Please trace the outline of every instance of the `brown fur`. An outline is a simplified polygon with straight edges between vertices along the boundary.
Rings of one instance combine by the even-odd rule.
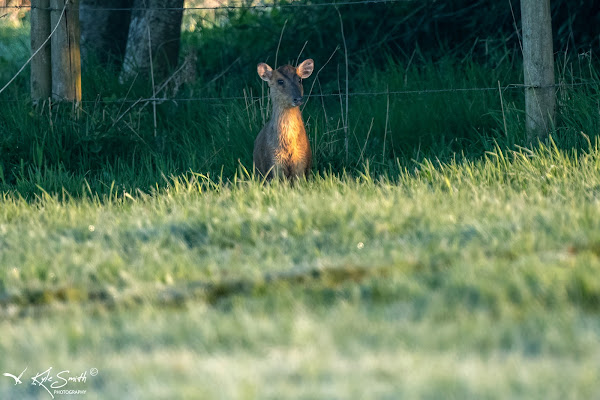
[[[259,64],[258,71],[261,78],[269,83],[270,95],[273,105],[273,112],[270,120],[262,129],[255,140],[253,156],[255,168],[264,176],[270,179],[274,177],[297,178],[308,175],[312,165],[312,154],[299,107],[302,101],[303,91],[301,79],[311,75],[313,68],[313,60],[307,60],[295,68],[289,64],[273,71],[265,64]]]

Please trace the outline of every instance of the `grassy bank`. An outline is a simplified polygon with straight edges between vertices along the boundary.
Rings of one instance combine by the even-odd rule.
[[[51,193],[60,193],[63,189],[75,196],[90,191],[103,195],[112,191],[149,191],[157,185],[164,187],[170,177],[196,172],[216,179],[231,180],[242,168],[251,169],[253,141],[269,114],[266,95],[253,98],[164,102],[157,106],[156,136],[152,106],[143,102],[130,106],[142,96],[119,100],[110,99],[85,102],[77,120],[68,106],[45,107],[33,113],[28,103],[5,103],[0,116],[1,137],[0,186],[5,190],[15,190],[25,196],[42,193],[39,187]],[[477,64],[449,59],[415,66],[393,61],[382,71],[366,66],[355,76],[353,93],[376,92],[375,96],[349,96],[348,127],[344,128],[345,96],[311,97],[303,113],[316,162],[314,173],[347,172],[355,176],[368,162],[373,174],[393,178],[399,167],[418,170],[425,159],[433,159],[448,162],[454,159],[477,160],[497,146],[507,150],[525,144],[522,88],[505,86],[521,79],[510,62],[502,63],[490,74],[487,68]],[[587,145],[581,133],[594,139],[600,128],[600,117],[597,111],[599,82],[594,62],[591,58],[575,73],[564,73],[559,81],[566,85],[558,90],[558,122],[553,135],[557,147],[565,149],[582,149]],[[247,87],[237,94],[253,96],[262,91],[256,82],[243,82]],[[306,90],[321,95],[318,81],[306,83]],[[388,88],[400,89],[401,93],[385,95]],[[462,91],[463,88],[493,88],[485,90]],[[348,137],[348,153],[344,146]]]
[[[164,188],[170,178],[198,172],[216,179],[232,180],[242,167],[251,168],[253,141],[270,114],[266,88],[255,72],[257,61],[273,62],[279,36],[264,38],[264,24],[270,24],[268,30],[280,33],[288,15],[242,13],[228,15],[229,23],[204,26],[196,32],[183,32],[181,60],[196,51],[199,57],[194,66],[195,75],[175,92],[170,89],[158,95],[173,99],[159,103],[154,114],[152,104],[140,100],[152,96],[147,78],[121,84],[117,82],[118,71],[88,64],[83,73],[84,101],[76,116],[68,105],[42,105],[34,110],[28,100],[28,75],[26,70],[0,97],[0,188],[5,191],[15,191],[28,198],[43,192],[60,193],[64,190],[76,197],[88,192],[104,195],[112,192],[149,192],[158,185]],[[363,45],[372,52],[361,51],[359,39],[349,35],[349,76],[345,76],[345,53],[335,40],[326,46],[321,38],[326,33],[312,30],[308,47],[303,50],[305,25],[289,24],[279,54],[280,63],[303,57],[315,57],[316,73],[304,83],[309,98],[303,113],[315,160],[315,173],[358,174],[368,161],[372,175],[394,177],[399,167],[415,170],[426,159],[448,162],[454,159],[477,160],[496,147],[515,150],[515,145],[525,145],[522,87],[510,85],[522,82],[520,53],[501,38],[485,41],[476,39],[469,52],[464,52],[465,43],[450,52],[441,42],[440,55],[417,48],[406,54],[387,48],[385,31]],[[557,147],[585,149],[582,133],[593,139],[600,131],[598,61],[593,52],[578,54],[561,54],[557,61],[557,122],[553,135]],[[3,28],[0,33],[10,45],[0,57],[3,81],[17,71],[27,54],[27,22],[20,28]],[[365,23],[348,9],[345,14],[346,24]],[[331,39],[341,39],[329,22],[326,27],[336,33]],[[223,45],[223,38],[236,45],[231,48]],[[344,93],[347,82],[349,90],[348,99]]]
[[[583,152],[544,148],[535,152],[489,153],[481,161],[452,163],[438,167],[425,163],[418,174],[400,172],[397,182],[375,181],[365,173],[359,178],[324,176],[293,188],[241,180],[230,184],[212,183],[198,176],[191,182],[176,180],[155,193],[69,200],[50,194],[30,203],[12,195],[4,195],[0,214],[1,244],[2,332],[0,370],[19,374],[27,365],[31,371],[98,368],[100,374],[84,383],[91,397],[167,398],[175,393],[182,398],[396,398],[400,396],[442,398],[538,398],[589,397],[598,392],[598,340],[600,296],[598,277],[600,238],[598,197],[600,153],[596,143]],[[44,398],[48,393],[13,385],[8,379],[0,381],[2,397]]]

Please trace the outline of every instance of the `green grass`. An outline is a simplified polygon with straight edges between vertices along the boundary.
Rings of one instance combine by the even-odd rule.
[[[39,186],[50,193],[60,193],[64,189],[74,196],[80,196],[87,191],[104,195],[112,190],[134,192],[139,189],[145,192],[168,183],[163,176],[180,176],[193,171],[231,181],[241,166],[251,167],[253,142],[269,112],[265,94],[256,101],[243,100],[166,102],[157,106],[157,133],[154,137],[152,106],[130,108],[116,93],[128,87],[107,84],[112,95],[100,92],[100,97],[115,101],[107,104],[86,101],[76,119],[70,107],[63,105],[33,111],[26,101],[18,103],[7,102],[0,116],[0,188],[6,191],[16,191],[28,198],[42,193]],[[365,65],[352,79],[352,92],[384,92],[389,88],[409,92],[390,96],[352,96],[349,100],[349,127],[346,135],[341,112],[346,100],[336,96],[310,99],[303,113],[315,160],[315,172],[321,173],[346,171],[355,176],[368,161],[375,176],[393,175],[396,164],[416,167],[426,159],[437,159],[445,163],[457,158],[476,160],[498,145],[505,150],[525,143],[522,89],[503,89],[501,104],[499,91],[491,90],[482,91],[418,93],[421,89],[494,88],[500,81],[502,86],[522,80],[513,63],[503,60],[491,74],[488,68],[471,61],[462,62],[449,58],[440,61],[409,65],[393,60],[381,68]],[[560,83],[583,83],[588,86],[564,87],[558,90],[559,106],[554,137],[559,148],[584,148],[586,144],[580,132],[594,138],[600,128],[600,117],[597,112],[599,79],[594,58],[579,66],[566,61]],[[252,81],[242,82],[239,90],[255,95],[262,92],[256,75]],[[91,77],[98,80],[88,83],[110,82],[110,71]],[[314,83],[313,94],[321,94],[319,83]],[[347,134],[349,146],[347,158],[344,143]],[[128,95],[130,100],[146,95]],[[306,84],[308,92],[314,81]],[[220,95],[213,92],[208,97]]]
[[[287,15],[241,13],[222,26],[203,26],[201,32],[184,32],[182,40],[182,60],[191,51],[198,51],[197,79],[187,83],[177,94],[166,93],[177,98],[258,96],[259,100],[169,101],[157,105],[156,136],[151,105],[130,107],[135,100],[150,97],[149,79],[139,78],[134,85],[117,83],[118,72],[110,68],[87,66],[82,77],[84,102],[76,118],[68,105],[42,106],[34,111],[28,101],[28,69],[0,96],[0,190],[15,191],[29,199],[42,193],[40,187],[51,194],[65,191],[78,198],[88,191],[105,196],[111,191],[146,192],[166,185],[165,177],[188,175],[192,171],[228,180],[234,177],[241,165],[251,167],[253,141],[269,114],[266,89],[254,70],[258,61],[272,61],[279,35],[264,37],[264,24],[268,23],[269,31],[280,33]],[[311,97],[303,112],[318,174],[346,172],[355,176],[368,161],[374,176],[392,175],[397,162],[412,169],[427,159],[449,162],[454,159],[477,160],[497,146],[511,150],[525,142],[522,88],[477,91],[435,92],[439,89],[495,88],[522,82],[520,55],[497,40],[491,42],[476,40],[468,54],[455,50],[433,57],[431,48],[425,53],[417,49],[407,56],[386,48],[386,29],[364,43],[349,36],[349,88],[351,93],[398,91],[407,92],[388,96],[350,95],[347,134],[343,127],[345,103],[344,96]],[[586,148],[581,131],[593,140],[600,130],[598,107],[600,82],[597,56],[590,53],[574,56],[560,55],[557,65],[557,83],[586,85],[573,87],[564,86],[557,90],[558,114],[554,137],[559,148]],[[332,37],[331,45],[316,46],[324,32],[311,32],[310,43],[301,56],[315,58],[317,72],[305,82],[306,91],[314,95],[337,93],[345,84],[345,57],[339,49],[327,64],[339,35]],[[27,57],[27,20],[21,28],[1,28],[0,36],[6,38],[6,52],[0,53],[0,80],[8,81]],[[280,62],[297,59],[305,41],[299,29],[306,26],[290,23],[279,56]],[[222,44],[223,37],[246,50],[238,51]],[[364,23],[356,14],[349,13],[347,23]],[[349,144],[347,155],[345,145],[346,136]],[[363,47],[378,54],[362,51]]]
[[[30,385],[32,376],[49,368],[88,373],[86,382],[69,388],[87,390],[86,398],[360,399],[437,398],[476,399],[591,398],[600,392],[600,141],[598,60],[592,53],[559,58],[557,82],[587,84],[557,90],[558,114],[551,140],[524,149],[522,88],[493,91],[415,93],[424,89],[492,88],[522,81],[518,55],[501,39],[469,41],[470,53],[454,49],[444,56],[393,49],[406,38],[392,17],[374,27],[378,36],[355,35],[370,19],[344,14],[355,33],[348,35],[351,92],[399,90],[413,92],[388,96],[354,96],[349,99],[349,152],[345,156],[342,97],[311,97],[303,113],[316,162],[311,179],[293,186],[283,183],[264,184],[249,174],[253,141],[268,114],[265,95],[253,66],[273,56],[283,23],[293,14],[239,14],[228,23],[202,29],[202,34],[183,34],[183,52],[198,48],[203,58],[197,81],[188,83],[178,97],[261,96],[261,100],[166,102],[157,106],[156,137],[151,106],[129,108],[127,101],[149,96],[148,82],[120,85],[113,70],[99,68],[83,71],[84,104],[77,115],[66,104],[34,108],[27,102],[27,71],[0,98],[0,372],[20,373],[27,366],[22,386],[0,375],[0,399],[45,399],[49,393]],[[296,59],[305,40],[310,41],[303,55],[315,58],[319,70],[336,46],[337,14],[323,14],[287,24],[280,60]],[[0,28],[0,82],[7,81],[27,57],[27,23],[20,28]],[[315,82],[313,94],[332,93],[345,84],[343,54],[339,51],[320,75],[309,78],[306,90]],[[233,63],[230,71],[216,80],[223,67]]]
[[[598,203],[600,152],[597,142],[585,151],[565,151],[551,145],[532,152],[490,152],[481,161],[461,161],[436,166],[424,162],[417,174],[399,171],[395,180],[373,180],[366,171],[360,178],[321,176],[293,187],[241,179],[230,183],[215,183],[198,175],[191,181],[176,179],[153,193],[64,199],[59,195],[44,195],[33,202],[5,193],[0,206],[0,282],[2,305],[0,370],[19,374],[27,365],[29,371],[99,369],[99,375],[83,384],[92,398],[415,398],[589,398],[598,392],[600,308],[600,210]],[[8,378],[0,381],[2,398],[44,398],[48,393],[12,384]]]

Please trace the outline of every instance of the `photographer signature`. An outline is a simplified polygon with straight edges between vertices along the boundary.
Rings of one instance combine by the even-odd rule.
[[[84,371],[78,375],[73,375],[70,370],[63,370],[53,375],[52,372],[53,367],[50,367],[42,372],[37,373],[31,377],[31,385],[45,389],[54,400],[54,394],[61,389],[65,389],[68,384],[73,383],[87,383],[88,376],[95,376],[98,374],[98,370],[94,368]],[[28,368],[27,366],[18,376],[10,373],[3,373],[3,375],[14,380],[14,386],[23,384],[22,378]]]

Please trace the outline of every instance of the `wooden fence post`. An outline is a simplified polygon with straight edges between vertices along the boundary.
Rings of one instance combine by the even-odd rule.
[[[555,92],[553,44],[551,20],[550,0],[521,0],[523,43],[524,78],[525,88],[526,128],[529,142],[545,138],[553,127],[555,112]]]
[[[31,99],[34,104],[47,99],[51,96],[52,89],[51,70],[51,50],[49,41],[37,54],[31,61]],[[32,0],[31,19],[31,52],[33,53],[38,50],[45,40],[49,37],[51,30],[49,4],[49,0]]]
[[[79,0],[50,0],[51,12],[51,20],[52,26],[56,26],[59,20],[66,1],[70,3],[66,7],[65,13],[58,27],[51,40],[52,76],[52,96],[54,100],[63,101],[70,101],[81,102],[81,76],[80,43],[79,4]]]

